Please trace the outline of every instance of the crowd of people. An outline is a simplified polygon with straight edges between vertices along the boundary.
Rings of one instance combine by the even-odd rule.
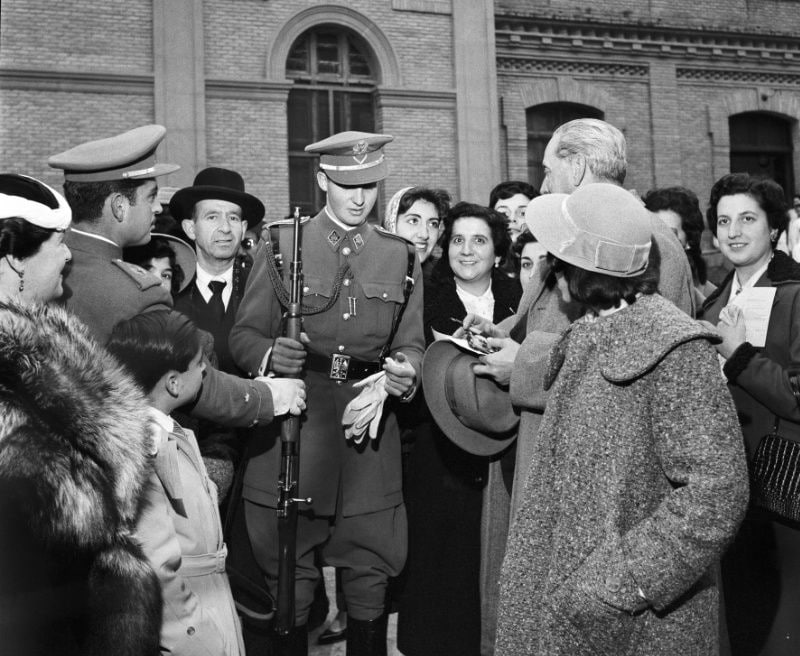
[[[0,174],[0,639],[11,654],[305,655],[317,614],[322,566],[336,567],[339,616],[322,639],[346,640],[348,656],[386,655],[388,614],[398,612],[397,647],[406,656],[661,654],[786,656],[800,652],[800,268],[800,221],[777,183],[741,172],[724,175],[710,190],[704,218],[697,194],[678,185],[650,190],[642,198],[625,188],[627,145],[621,131],[599,119],[578,119],[557,127],[544,153],[541,191],[522,181],[499,181],[484,205],[461,201],[416,179],[394,192],[377,221],[378,184],[387,176],[389,135],[344,131],[305,148],[320,159],[316,180],[326,199],[316,216],[301,219],[302,267],[293,262],[295,220],[267,221],[265,207],[234,170],[210,166],[174,194],[162,215],[157,179],[178,169],[154,158],[165,128],[152,125],[68,149],[48,161],[64,175],[63,193],[25,174]],[[281,564],[282,423],[289,416],[300,425],[291,626],[275,631]],[[290,290],[302,270],[300,335],[285,333]],[[726,265],[709,268],[700,244],[707,227]]]

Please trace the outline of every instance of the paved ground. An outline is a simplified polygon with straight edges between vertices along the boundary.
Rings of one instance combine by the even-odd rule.
[[[316,640],[318,636],[324,629],[327,623],[309,635],[309,656],[345,656],[345,643],[344,641],[331,645],[317,645]],[[326,585],[326,589],[331,606],[327,621],[330,622],[335,616],[337,611],[335,603],[335,590],[334,569],[329,567],[323,568]],[[396,636],[397,614],[394,613],[389,616],[388,635],[388,647],[387,652],[388,656],[403,656],[396,648]]]

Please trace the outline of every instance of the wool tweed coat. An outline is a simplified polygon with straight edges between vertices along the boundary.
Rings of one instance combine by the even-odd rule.
[[[748,491],[746,467],[735,411],[721,377],[709,333],[661,297],[653,294],[603,319],[575,322],[552,351],[544,389],[555,379],[534,448],[529,476],[509,539],[502,572],[496,653],[506,655],[660,655],[715,654],[717,646],[717,592],[713,574],[714,564],[733,535],[745,511]]]

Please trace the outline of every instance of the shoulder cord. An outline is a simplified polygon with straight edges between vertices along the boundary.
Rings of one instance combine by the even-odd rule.
[[[286,289],[282,281],[275,255],[273,251],[272,244],[267,244],[266,250],[267,264],[267,270],[274,289],[279,301],[284,308],[288,308],[290,302],[289,293]],[[303,315],[311,315],[325,312],[331,308],[338,300],[344,278],[350,272],[350,267],[347,263],[339,268],[334,279],[329,300],[321,306],[311,306],[301,303],[301,311]]]
[[[394,338],[398,329],[410,296],[414,288],[415,284],[413,277],[414,266],[416,259],[416,252],[413,244],[409,243],[407,245],[408,252],[407,269],[403,285],[403,303],[396,312],[394,320],[390,334],[380,353],[379,360],[382,363],[388,355]]]

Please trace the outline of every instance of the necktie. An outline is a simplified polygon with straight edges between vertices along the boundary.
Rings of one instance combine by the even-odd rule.
[[[222,296],[222,292],[226,285],[226,281],[210,281],[208,286],[212,293],[212,295],[208,305],[212,316],[215,322],[221,323],[223,320],[225,312],[225,308]]]

